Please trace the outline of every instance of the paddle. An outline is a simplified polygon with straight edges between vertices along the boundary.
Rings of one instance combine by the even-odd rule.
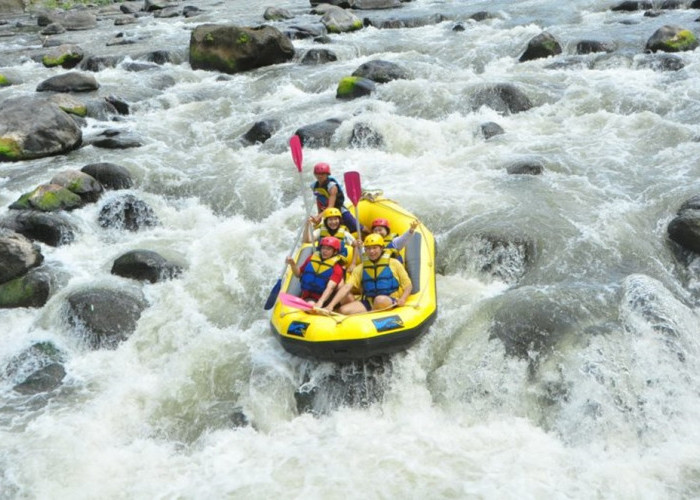
[[[331,316],[343,316],[341,314],[315,307],[301,298],[295,296],[284,292],[279,294],[280,302],[286,306],[302,310],[313,313]]]
[[[353,205],[355,210],[355,215],[357,223],[357,227],[358,239],[362,239],[361,227],[362,227],[360,222],[358,204],[362,194],[360,175],[358,171],[349,171],[344,173],[344,180],[347,194]]]
[[[306,214],[308,214],[308,209],[303,182],[302,172],[303,154],[300,139],[298,135],[293,135],[289,142],[293,161],[299,173],[300,183]],[[280,291],[282,279],[286,270],[287,265],[286,261],[279,278],[273,287],[264,305],[264,310],[268,310],[273,307]],[[298,244],[306,224],[306,219],[299,229],[295,238],[294,243],[289,253],[289,257],[293,254],[294,250]]]

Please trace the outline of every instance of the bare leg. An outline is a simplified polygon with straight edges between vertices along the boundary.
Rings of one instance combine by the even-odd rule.
[[[361,301],[355,300],[351,302],[340,306],[339,311],[340,313],[345,315],[362,313],[367,311],[364,305]]]

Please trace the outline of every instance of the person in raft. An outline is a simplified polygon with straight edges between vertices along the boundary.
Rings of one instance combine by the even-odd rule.
[[[293,257],[288,257],[286,261],[295,276],[301,279],[301,298],[305,300],[314,306],[321,306],[325,303],[336,288],[344,279],[344,270],[340,263],[340,258],[338,254],[340,249],[340,239],[330,236],[320,239],[320,248],[307,258],[301,266],[297,266]]]
[[[405,246],[409,239],[413,234],[420,223],[418,220],[413,220],[410,225],[409,229],[400,236],[395,233],[391,233],[388,220],[383,218],[375,218],[371,226],[372,232],[382,236],[384,240],[386,250],[391,252],[391,257],[396,259],[403,264],[403,259],[400,254],[400,252]]]
[[[395,259],[390,257],[390,253],[384,251],[384,239],[378,234],[373,233],[367,236],[364,241],[365,253],[360,264],[353,271],[345,284],[341,286],[327,307],[331,312],[337,304],[342,303],[338,311],[343,314],[352,314],[404,305],[412,290],[412,283],[403,265]],[[356,300],[352,294],[348,296],[351,290],[360,294],[360,299]]]
[[[313,224],[318,225],[321,221],[323,212],[330,207],[336,207],[341,213],[344,225],[352,232],[357,232],[357,224],[355,219],[349,211],[344,206],[345,200],[345,196],[340,184],[335,178],[331,177],[331,171],[328,163],[317,163],[313,170],[316,181],[311,184],[311,188],[315,198],[318,211],[318,215],[313,216]]]
[[[322,239],[329,236],[337,238],[340,242],[340,249],[339,253],[341,266],[347,267],[348,263],[348,246],[355,246],[355,240],[348,227],[341,223],[341,211],[334,207],[329,207],[324,210],[323,215],[323,224],[311,232],[310,229],[313,222],[313,215],[307,222],[307,226],[304,237],[304,243],[319,242],[319,247]],[[356,266],[353,266],[347,270],[351,271]]]

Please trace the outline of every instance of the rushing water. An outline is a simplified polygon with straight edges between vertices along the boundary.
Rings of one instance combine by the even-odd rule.
[[[88,119],[86,138],[109,126],[129,130],[144,139],[144,147],[122,151],[84,147],[67,155],[0,166],[0,207],[62,170],[104,160],[126,166],[137,181],[133,192],[154,208],[162,224],[156,228],[127,234],[98,227],[99,203],[69,214],[81,232],[74,243],[56,248],[41,245],[48,266],[63,277],[61,286],[42,309],[0,310],[0,366],[37,341],[50,341],[65,353],[66,377],[61,388],[48,395],[22,396],[12,391],[13,380],[0,380],[0,498],[698,498],[700,491],[700,352],[697,306],[697,264],[677,261],[665,229],[681,202],[700,191],[700,51],[678,54],[686,66],[678,71],[655,71],[643,64],[644,42],[664,23],[697,29],[698,10],[670,10],[657,17],[609,11],[614,1],[417,1],[405,4],[401,14],[443,13],[450,21],[412,29],[360,31],[331,37],[338,62],[306,67],[296,61],[217,80],[217,73],[191,70],[186,60],[190,29],[203,21],[257,25],[268,2],[252,0],[197,4],[206,12],[192,19],[144,19],[121,30],[146,40],[127,49],[133,53],[167,47],[183,58],[156,71],[128,72],[121,66],[96,73],[101,95],[116,94],[131,103],[131,116],[110,124]],[[304,149],[307,181],[312,163],[329,161],[335,173],[358,169],[365,187],[380,189],[418,215],[435,233],[439,246],[438,319],[419,344],[381,364],[345,366],[299,360],[284,352],[269,332],[268,313],[261,309],[304,215],[302,198],[286,141],[297,128],[327,118],[344,119],[328,149]],[[149,302],[133,335],[115,350],[88,350],[61,317],[66,294],[87,285],[142,286],[109,274],[115,257],[134,248],[154,249],[185,267],[182,278],[141,287]],[[1,72],[21,83],[0,91],[0,98],[33,93],[37,83],[62,70],[45,68],[30,58],[42,50],[33,29],[0,41]],[[409,70],[411,78],[380,85],[372,96],[344,102],[335,99],[337,81],[371,59],[390,60]],[[483,84],[512,83],[528,95],[535,107],[506,117],[487,107],[473,111],[468,97]],[[565,50],[557,59],[517,62],[528,41],[544,29],[556,36]],[[103,45],[121,29],[104,20],[96,30],[62,34],[101,55],[128,50]],[[246,146],[237,140],[260,117],[279,119],[282,128],[264,145]],[[584,38],[616,42],[615,54],[579,56],[579,63],[547,68],[574,55],[576,43]],[[381,148],[350,148],[347,143],[356,122],[365,122],[385,138]],[[506,166],[525,157],[543,162],[543,176],[507,175]],[[296,24],[318,22],[305,0],[277,2],[297,15]],[[546,339],[520,347],[503,341],[544,327]],[[486,141],[478,128],[492,120],[507,132]],[[466,19],[482,9],[495,16],[478,24]],[[294,40],[298,54],[318,45],[309,40]],[[361,12],[362,17],[389,16],[386,12]],[[456,21],[464,22],[464,32],[452,31]]]

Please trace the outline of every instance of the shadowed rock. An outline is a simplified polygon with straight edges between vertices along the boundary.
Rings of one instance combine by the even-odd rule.
[[[350,140],[350,146],[358,148],[377,148],[383,146],[384,142],[382,135],[375,131],[367,123],[356,123],[353,127]]]
[[[35,268],[30,270],[24,275],[4,283],[0,283],[0,308],[39,307],[43,307],[46,303],[51,293],[52,284],[50,274],[41,268]]]
[[[67,72],[69,73],[60,74],[43,81],[37,86],[36,91],[41,92],[45,91],[62,92],[87,92],[96,90],[100,87],[93,75],[75,72]]]
[[[512,84],[497,84],[491,86],[480,88],[469,98],[473,109],[477,110],[482,106],[487,106],[496,111],[503,114],[514,114],[531,109],[532,104],[529,98],[520,90]]]
[[[156,252],[147,250],[132,250],[122,255],[115,260],[111,269],[111,273],[116,275],[141,281],[148,281],[151,283],[155,283],[159,281],[171,279],[180,275],[182,271],[182,268],[168,261]]]
[[[295,134],[299,136],[304,147],[328,147],[336,130],[342,122],[340,119],[331,118],[327,120],[304,126],[296,130]]]
[[[243,135],[242,139],[249,144],[262,143],[266,142],[279,128],[280,124],[278,120],[264,120],[257,122]]]
[[[43,262],[44,258],[38,246],[25,237],[12,231],[0,229],[0,283],[5,283],[16,278],[24,275],[31,269],[38,266]]]
[[[88,164],[81,168],[81,171],[91,176],[99,181],[104,188],[116,190],[123,189],[127,189],[133,187],[133,181],[130,172],[123,166],[107,162]]]
[[[554,36],[547,32],[543,32],[530,40],[524,53],[520,56],[519,61],[523,62],[541,58],[545,58],[562,53],[562,49],[561,46]]]
[[[31,395],[50,391],[60,386],[66,374],[62,365],[65,355],[51,342],[38,342],[11,358],[4,370],[5,376],[16,384],[13,388],[16,392],[26,395]]]
[[[505,130],[498,124],[494,122],[485,122],[480,125],[481,132],[486,140],[487,140],[494,136],[504,134]]]
[[[327,49],[310,49],[305,53],[301,59],[300,63],[306,65],[312,65],[325,64],[325,63],[337,61],[337,57],[335,53]]]
[[[358,67],[352,74],[352,76],[366,78],[378,83],[387,83],[393,80],[402,79],[408,79],[409,75],[407,71],[396,63],[382,60],[373,60],[365,63]]]
[[[58,213],[46,213],[38,211],[22,211],[12,211],[0,221],[0,226],[9,229],[30,239],[44,243],[51,246],[59,246],[70,243],[75,239],[75,227],[62,215]]]
[[[114,349],[121,342],[129,337],[134,331],[142,312],[147,306],[145,299],[140,294],[114,289],[98,287],[71,293],[67,298],[66,318],[77,334],[93,349],[103,348]]]
[[[336,98],[341,99],[353,99],[369,95],[377,88],[375,82],[366,78],[350,76],[352,77],[345,77],[341,79],[337,87]]]
[[[137,199],[134,195],[126,194],[108,201],[102,208],[99,215],[98,221],[101,226],[105,228],[124,229],[131,231],[137,231],[144,227],[154,227],[160,223],[154,212],[144,201]]]
[[[699,45],[697,38],[693,32],[678,26],[665,25],[658,29],[647,42],[645,49],[651,52],[663,51],[664,52],[670,52],[691,51],[697,48]]]

